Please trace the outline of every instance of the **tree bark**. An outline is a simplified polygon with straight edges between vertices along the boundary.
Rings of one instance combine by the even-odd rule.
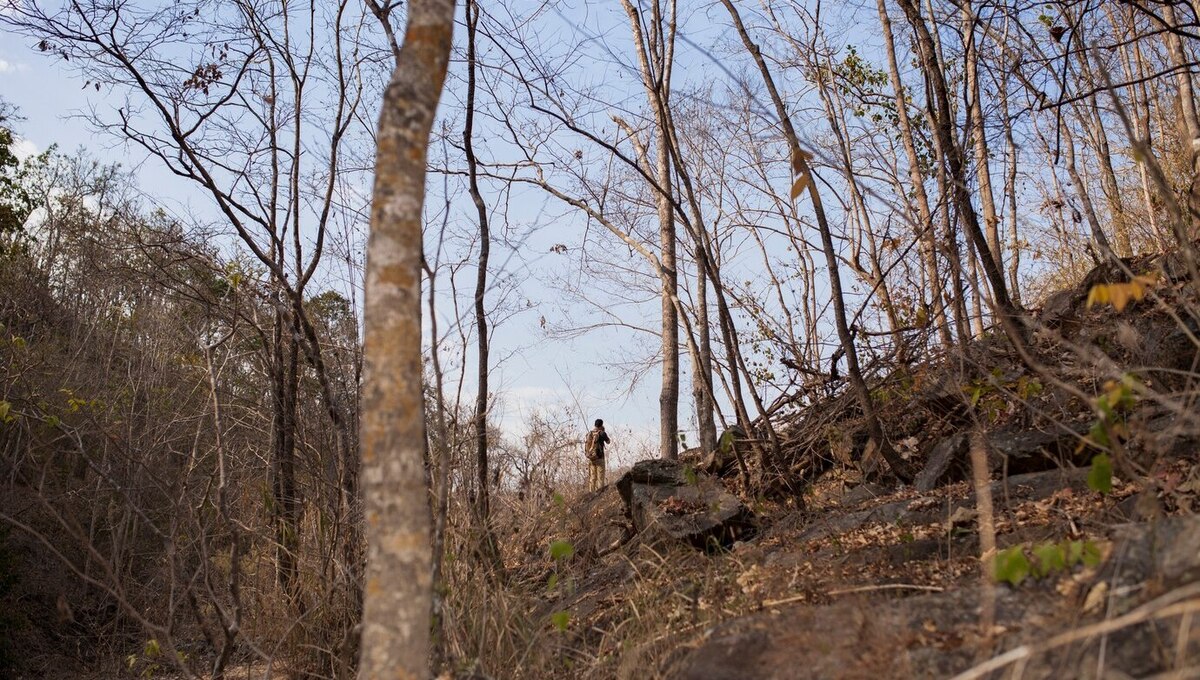
[[[717,435],[714,418],[714,401],[711,394],[712,356],[710,325],[707,295],[707,277],[701,268],[696,274],[696,293],[695,306],[697,337],[697,347],[693,355],[693,396],[701,449],[706,454],[715,450],[717,445]],[[703,247],[703,243],[696,243],[697,250]]]
[[[475,0],[468,0],[466,21],[468,38],[466,56],[468,73],[463,135],[464,151],[467,163],[469,192],[477,212],[480,244],[474,299],[474,310],[477,333],[477,391],[474,409],[474,421],[476,452],[477,491],[475,512],[483,557],[494,565],[498,563],[498,554],[490,526],[490,485],[487,424],[489,389],[489,325],[485,306],[490,252],[490,230],[488,212],[478,185],[478,164],[473,145],[473,127],[475,108],[476,76],[476,61],[475,40],[479,11]]]
[[[404,42],[390,83],[384,95],[377,138],[378,143],[368,251],[364,316],[364,377],[361,427],[362,479],[366,519],[367,561],[359,678],[428,679],[431,596],[430,509],[426,491],[423,458],[424,426],[420,306],[422,224],[428,139],[445,79],[452,39],[455,0],[411,0]]]
[[[1178,34],[1173,30],[1166,30],[1163,34],[1171,61],[1176,70],[1176,79],[1182,111],[1182,120],[1179,129],[1181,145],[1188,159],[1191,173],[1188,204],[1188,239],[1194,238],[1200,216],[1200,116],[1197,111],[1194,85],[1183,44]],[[1172,0],[1163,3],[1163,16],[1171,29],[1178,26]]]
[[[978,188],[988,243],[993,257],[998,267],[1003,267],[1003,252],[999,229],[999,218],[992,189],[989,155],[981,98],[981,87],[979,81],[979,60],[974,28],[975,17],[970,0],[964,0],[961,4],[966,86],[969,104],[967,108],[969,130],[973,141]]]

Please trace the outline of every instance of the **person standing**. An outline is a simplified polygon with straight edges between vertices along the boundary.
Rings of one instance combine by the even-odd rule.
[[[585,441],[585,454],[589,461],[588,492],[600,490],[605,484],[606,463],[605,458],[605,447],[611,441],[605,430],[603,420],[595,419],[594,428],[589,432]]]

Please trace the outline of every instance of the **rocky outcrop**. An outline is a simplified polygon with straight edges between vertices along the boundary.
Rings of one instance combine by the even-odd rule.
[[[734,496],[725,490],[719,481],[679,461],[647,460],[638,463],[617,481],[616,485],[635,529],[648,539],[681,541],[702,549],[729,545],[753,532],[753,514]]]
[[[901,598],[870,593],[819,606],[768,607],[763,612],[731,620],[707,631],[691,650],[680,655],[666,672],[667,677],[687,680],[894,677],[935,678],[960,674],[978,664],[979,612],[985,597],[980,586],[972,586]],[[1112,626],[1102,634],[1069,636],[1063,632],[1131,611],[1136,607],[1154,608],[1161,604],[1196,602],[1200,571],[1200,518],[1194,516],[1123,526],[1114,532],[1115,546],[1105,565],[1081,588],[1079,597],[1060,600],[1030,594],[1046,586],[995,587],[995,648],[1027,652],[1017,659],[1027,678],[1063,677],[1065,667],[1071,677],[1157,677],[1177,668],[1193,668],[1200,659],[1200,631],[1186,615],[1130,617],[1128,625]],[[1015,666],[1006,666],[986,677],[1000,677]]]
[[[1062,467],[1068,464],[1086,464],[1092,453],[1089,449],[1081,452],[1079,445],[1091,425],[1087,423],[1072,423],[1064,425],[1058,424],[1044,430],[1015,428],[1005,428],[985,434],[989,469],[993,472],[1001,471],[1010,474],[1021,474]],[[914,487],[921,492],[928,492],[942,485],[969,478],[969,439],[966,432],[956,432],[934,446],[914,481]]]

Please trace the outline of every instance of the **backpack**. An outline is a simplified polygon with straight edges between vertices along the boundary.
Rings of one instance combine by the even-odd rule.
[[[585,456],[590,460],[597,460],[601,455],[599,448],[599,431],[593,428],[588,434],[585,440],[584,449]]]

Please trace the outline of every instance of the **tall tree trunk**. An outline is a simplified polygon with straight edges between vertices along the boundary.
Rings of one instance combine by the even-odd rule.
[[[680,376],[679,345],[679,319],[673,300],[678,296],[678,280],[674,207],[670,195],[660,194],[658,200],[662,273],[661,309],[662,319],[662,381],[659,398],[660,412],[660,457],[667,459],[676,459],[678,455],[678,411]],[[665,131],[659,131],[656,155],[656,168],[659,185],[668,191],[671,185],[670,158]]]
[[[986,233],[991,254],[998,267],[1003,267],[1003,251],[999,228],[999,218],[993,193],[990,169],[990,156],[986,136],[986,129],[981,100],[981,86],[979,80],[979,60],[975,34],[975,16],[971,6],[971,0],[963,0],[961,4],[962,26],[964,40],[965,86],[969,104],[967,110],[969,131],[973,141],[978,188]]]
[[[1063,137],[1063,144],[1068,175],[1084,209],[1084,215],[1101,260],[1110,260],[1114,258],[1114,253],[1101,225],[1085,183],[1078,170],[1076,162],[1075,137],[1066,120],[1060,120],[1060,127]]]
[[[449,475],[452,449],[449,444],[450,436],[446,421],[447,408],[444,390],[444,375],[440,358],[440,339],[436,313],[436,265],[431,267],[427,261],[424,266],[429,282],[427,296],[431,339],[430,358],[434,379],[435,419],[438,446],[429,446],[432,454],[434,505],[433,530],[431,544],[432,561],[431,576],[432,583],[431,664],[434,673],[440,673],[445,661],[445,629],[444,602],[446,593],[444,572],[445,542],[449,505]]]
[[[1112,154],[1103,122],[1100,113],[1101,109],[1095,95],[1090,95],[1074,107],[1080,119],[1087,136],[1092,142],[1102,188],[1109,210],[1109,223],[1116,245],[1115,255],[1125,257],[1132,255],[1132,248],[1126,214],[1112,161]],[[1082,49],[1075,60],[1080,68],[1083,81],[1094,85],[1097,81],[1092,68],[1088,50]],[[1065,14],[1071,21],[1071,13]]]
[[[1191,74],[1191,70],[1184,47],[1179,35],[1173,29],[1179,26],[1174,9],[1174,0],[1169,0],[1163,4],[1164,18],[1170,27],[1163,34],[1175,74],[1182,111],[1182,120],[1179,129],[1181,145],[1188,160],[1191,173],[1188,206],[1189,217],[1187,238],[1194,238],[1200,216],[1200,116],[1197,111],[1195,91]]]
[[[429,677],[428,654],[432,592],[430,542],[430,513],[423,463],[424,422],[420,296],[423,211],[428,140],[446,74],[451,46],[455,4],[453,0],[410,0],[404,44],[399,51],[395,70],[384,96],[378,129],[376,167],[367,258],[364,316],[364,379],[361,417],[362,477],[368,547],[359,677],[366,680],[399,678],[421,680]]]
[[[657,128],[654,164],[654,174],[658,187],[656,204],[659,220],[660,254],[660,283],[662,378],[659,400],[660,412],[660,458],[675,459],[678,454],[679,346],[679,320],[673,300],[677,297],[678,282],[675,220],[672,187],[668,124],[664,111],[669,105],[675,29],[675,13],[673,2],[669,19],[663,16],[660,0],[650,0],[651,17],[648,24],[644,26],[638,11],[629,0],[622,0],[622,5],[629,18],[633,34],[642,82]]]
[[[1021,305],[1019,273],[1020,259],[1022,249],[1019,234],[1017,203],[1017,175],[1019,152],[1015,143],[1008,99],[1007,84],[1003,82],[997,82],[1004,128],[1006,155],[1005,197],[1007,204],[1006,209],[1008,225],[1009,249],[1008,269],[1010,290],[1015,304]]]
[[[1146,64],[1139,40],[1132,40],[1132,56],[1128,47],[1123,46],[1121,50],[1126,66],[1126,79],[1131,82],[1137,82],[1130,94],[1131,106],[1139,136],[1149,145],[1153,141],[1150,125],[1150,114],[1151,104],[1148,92]],[[1157,211],[1154,203],[1151,182],[1145,163],[1136,162],[1136,157],[1134,161],[1137,166],[1150,233],[1159,234]],[[1137,28],[1135,7],[1129,6],[1126,13],[1126,20],[1129,33],[1136,35]],[[1114,27],[1118,22],[1114,16],[1112,20]]]
[[[474,420],[477,485],[475,514],[484,556],[494,562],[497,556],[490,528],[490,483],[488,449],[487,420],[489,393],[489,336],[487,312],[485,307],[490,249],[490,230],[487,209],[478,186],[478,165],[473,146],[473,125],[475,108],[476,74],[475,38],[479,11],[475,0],[468,0],[466,5],[467,17],[467,92],[463,133],[464,151],[468,169],[469,191],[477,213],[480,243],[474,299],[474,311],[477,334],[477,393],[474,408]]]
[[[974,250],[968,248],[967,255],[967,280],[971,293],[971,320],[974,337],[981,337],[984,333],[982,284],[980,281],[978,261]]]
[[[277,581],[293,607],[301,607],[300,595],[298,591],[299,509],[295,472],[297,389],[297,355],[293,325],[286,315],[277,311],[274,320],[271,365],[273,388],[272,446],[273,450],[272,481],[275,527]]]
[[[706,455],[717,448],[717,434],[714,419],[714,402],[711,395],[712,365],[712,355],[708,301],[708,280],[702,268],[697,270],[695,308],[697,320],[697,347],[693,355],[693,395],[701,449]],[[696,243],[697,252],[704,247],[702,243]]]
[[[918,223],[913,227],[920,242],[922,259],[930,286],[932,317],[944,347],[949,347],[952,342],[943,299],[942,282],[937,263],[937,233],[924,183],[924,178],[908,112],[908,100],[900,77],[891,22],[886,7],[885,0],[876,0],[887,53],[889,76],[893,90],[901,138],[908,161],[909,175],[917,211]]]

